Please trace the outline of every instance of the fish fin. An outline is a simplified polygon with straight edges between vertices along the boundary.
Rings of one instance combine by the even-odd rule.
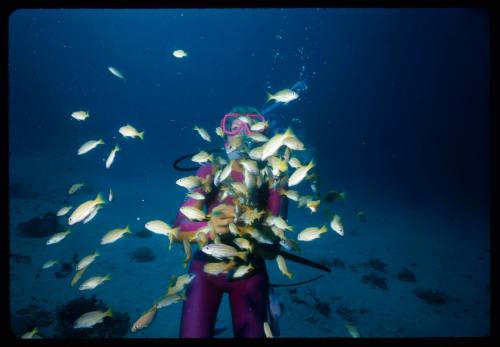
[[[98,193],[98,194],[95,200],[93,200],[97,203],[95,204],[103,204],[107,202],[103,199],[103,198],[101,193]]]
[[[107,274],[104,278],[106,279],[104,280],[111,280],[111,275]]]
[[[271,93],[267,92],[267,99],[266,103],[272,100],[274,97]]]
[[[294,136],[294,134],[291,128],[292,127],[288,127],[284,134],[285,138]]]
[[[307,165],[307,167],[309,170],[313,168],[314,166],[315,168],[315,163],[313,159],[311,159],[311,160]]]
[[[112,308],[107,308],[109,309],[105,312],[105,316],[109,317],[113,317],[113,313],[111,309]]]
[[[145,139],[144,138],[144,132],[146,131],[141,131],[143,132],[139,132],[138,135],[141,140]]]

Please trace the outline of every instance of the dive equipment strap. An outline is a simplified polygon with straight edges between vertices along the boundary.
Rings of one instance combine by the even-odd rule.
[[[327,272],[331,272],[330,268],[322,264],[314,262],[305,258],[289,253],[281,249],[279,251],[278,249],[278,254],[282,255],[284,258],[304,265],[322,270]]]

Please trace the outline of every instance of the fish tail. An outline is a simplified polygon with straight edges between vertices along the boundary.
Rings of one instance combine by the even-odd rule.
[[[106,280],[111,280],[111,276],[112,275],[108,274],[103,278]]]
[[[292,127],[288,127],[284,134],[285,138],[291,137],[295,135],[294,134],[291,128]]]
[[[102,204],[106,203],[101,194],[102,193],[98,193],[98,194],[95,200],[93,201],[97,204]]]
[[[109,317],[113,317],[113,313],[111,309],[112,308],[107,308],[109,309],[105,312],[105,316]]]
[[[132,232],[128,224],[125,228],[125,233],[131,234]]]
[[[266,103],[272,100],[274,97],[271,93],[267,92],[267,99]]]
[[[115,146],[115,151],[120,151],[121,149],[117,143]]]
[[[308,170],[313,169],[311,168],[315,167],[315,164],[313,159],[311,159],[311,160],[307,165]]]
[[[98,144],[105,144],[105,143],[103,139],[99,139]]]
[[[290,279],[294,278],[293,277],[293,274],[289,272],[288,271],[285,275]]]
[[[247,257],[247,252],[241,251],[243,252],[237,252],[237,256],[241,258],[242,260],[246,261]]]
[[[142,140],[144,139],[144,132],[146,131],[143,131],[138,133],[138,137]]]

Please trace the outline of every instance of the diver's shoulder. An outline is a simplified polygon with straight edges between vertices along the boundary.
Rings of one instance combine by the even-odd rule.
[[[212,163],[207,163],[205,164],[204,164],[198,168],[196,175],[201,177],[205,177],[209,175],[213,174],[213,169],[214,167]]]

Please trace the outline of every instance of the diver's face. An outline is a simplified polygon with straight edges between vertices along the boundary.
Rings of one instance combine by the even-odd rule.
[[[242,137],[239,133],[238,135],[231,136],[229,135],[227,136],[226,147],[229,153],[230,152],[240,149],[242,144]]]

